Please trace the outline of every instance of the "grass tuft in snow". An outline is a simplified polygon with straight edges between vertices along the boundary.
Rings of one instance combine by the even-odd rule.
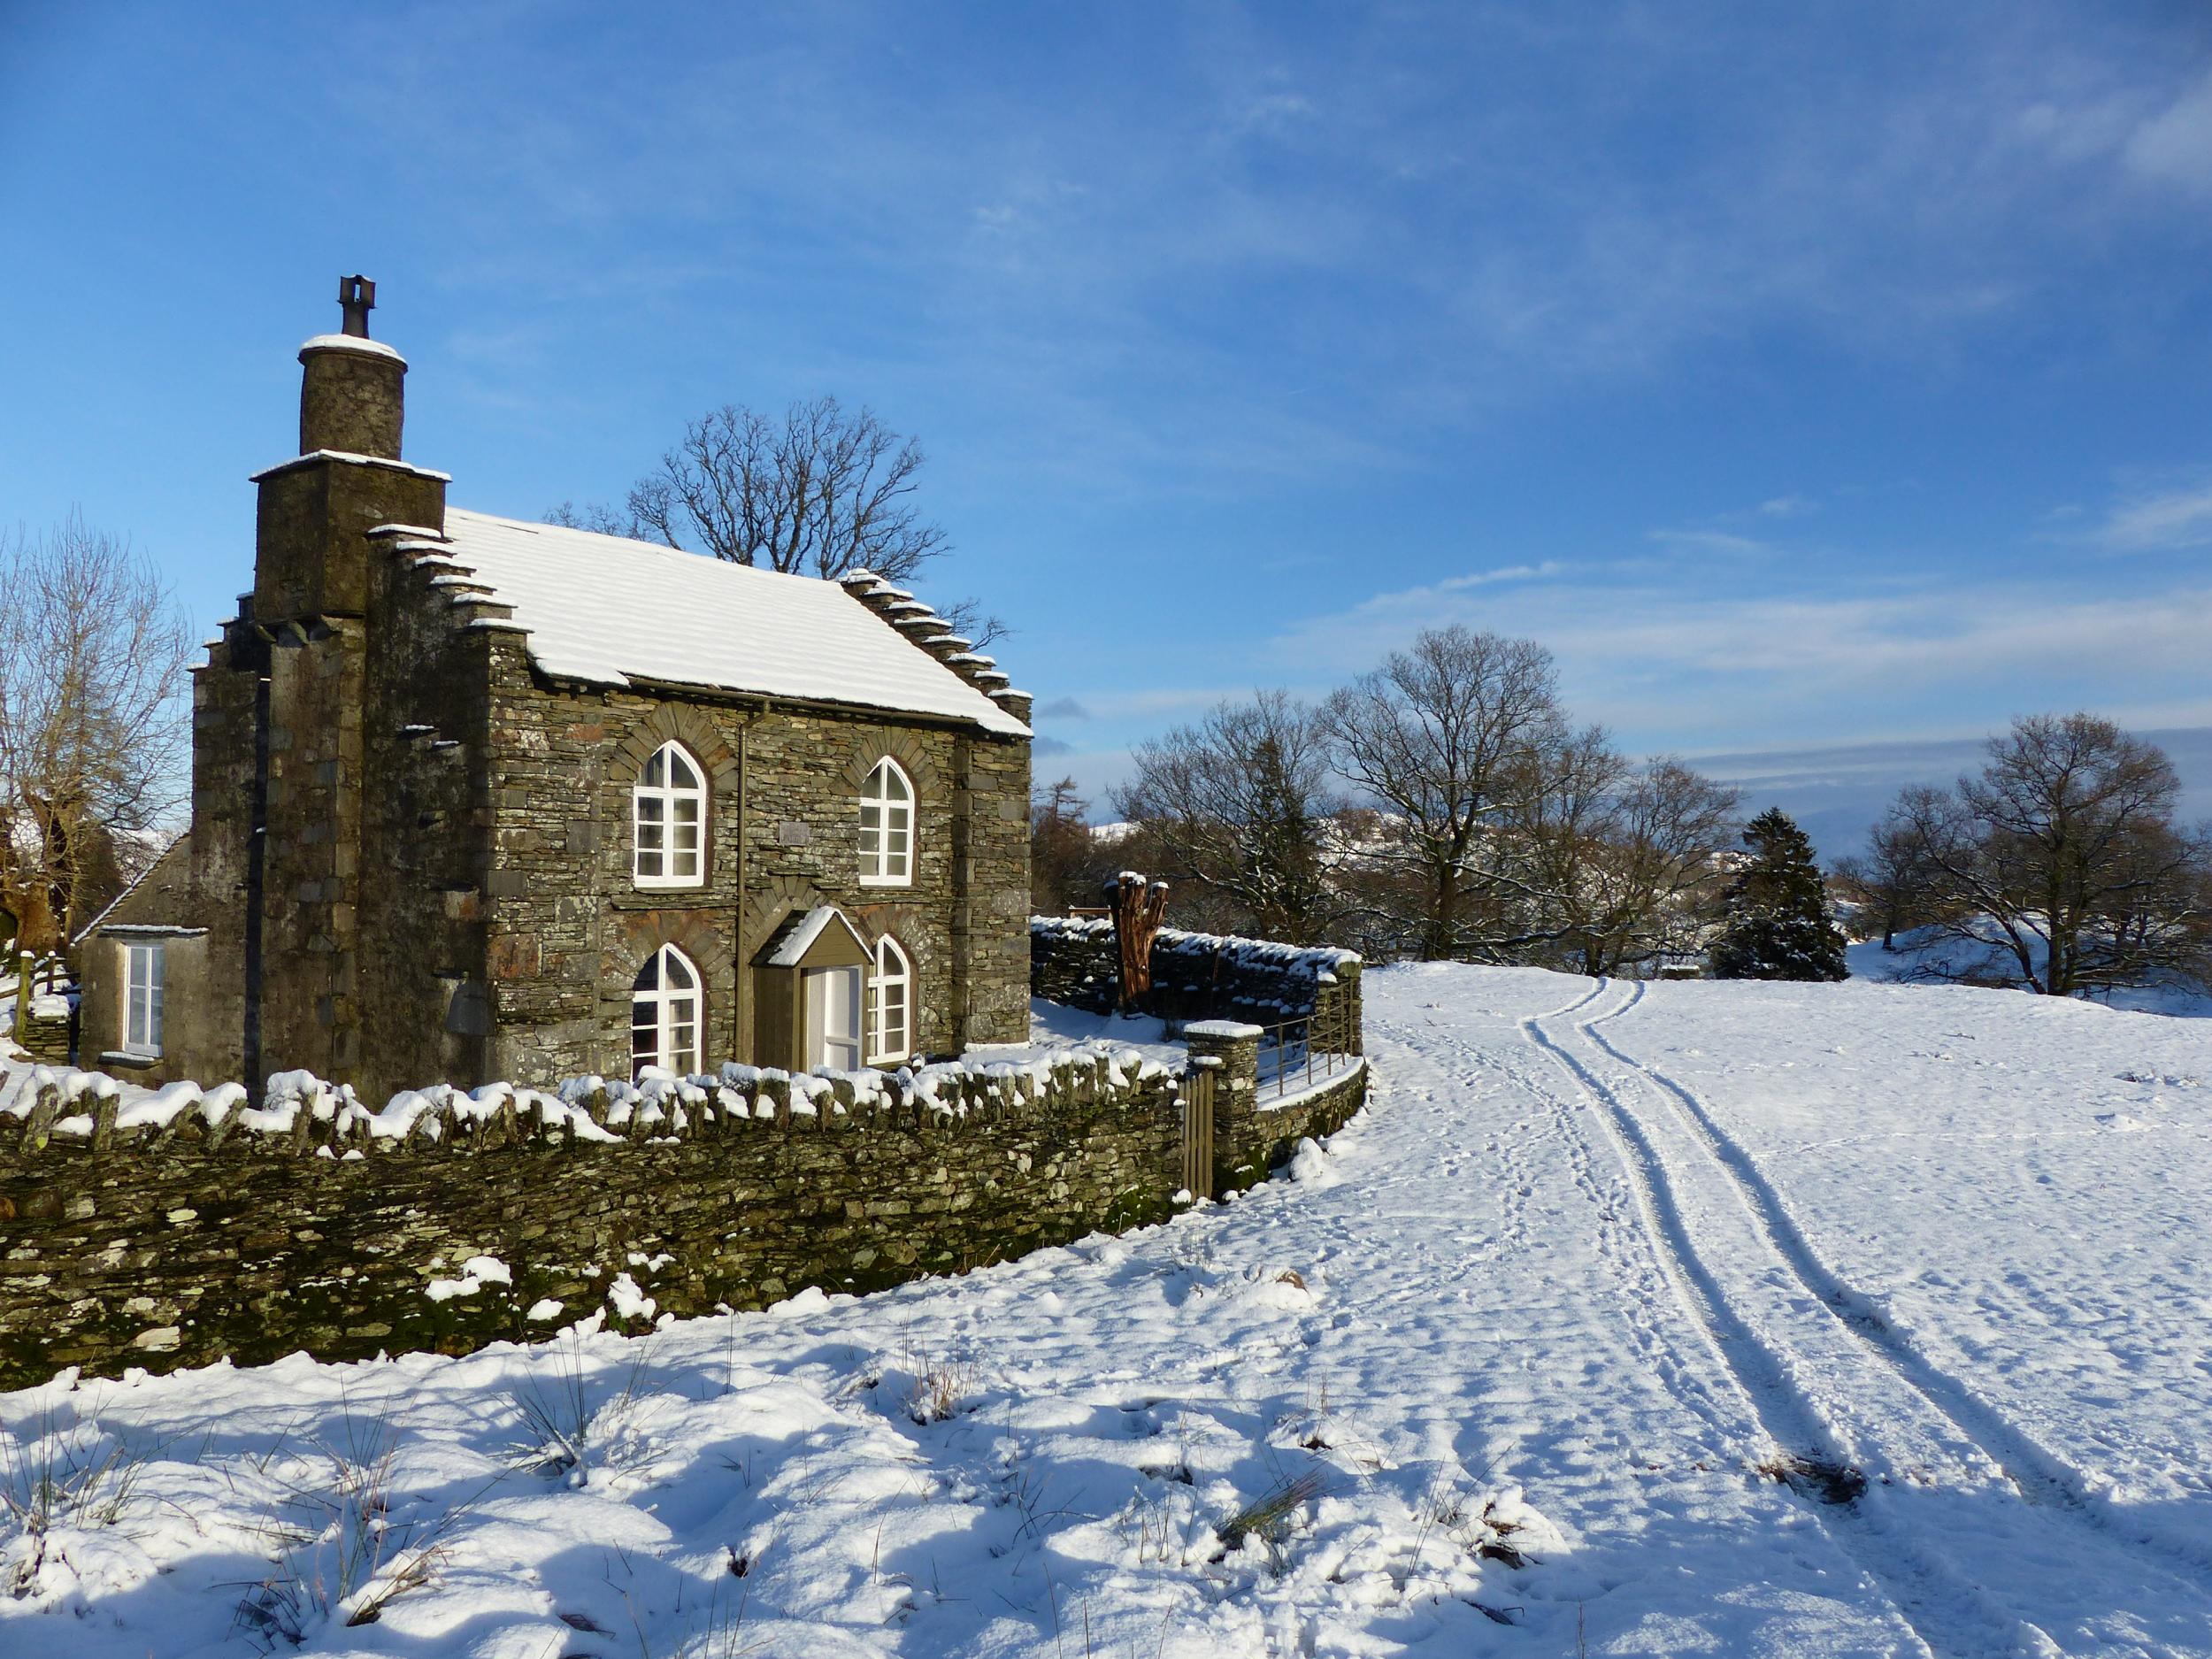
[[[976,1389],[979,1380],[979,1369],[972,1363],[941,1359],[917,1361],[914,1379],[905,1403],[905,1412],[916,1424],[925,1425],[949,1420],[958,1415]]]
[[[639,1392],[654,1354],[651,1339],[635,1341],[612,1389],[602,1390],[597,1370],[586,1363],[580,1335],[572,1331],[546,1348],[534,1361],[530,1378],[509,1395],[529,1438],[518,1459],[523,1466],[550,1475],[565,1477],[570,1486],[585,1486],[592,1462],[604,1463],[639,1415]]]
[[[399,1451],[397,1434],[388,1417],[362,1422],[349,1415],[343,1420],[343,1445],[321,1447],[311,1464],[327,1471],[322,1480],[293,1484],[288,1506],[293,1518],[266,1529],[279,1552],[270,1576],[245,1589],[234,1615],[233,1630],[269,1653],[280,1643],[296,1647],[334,1619],[351,1628],[375,1623],[394,1598],[432,1584],[447,1556],[440,1540],[471,1509],[469,1502],[449,1505],[430,1522],[416,1522],[393,1515],[394,1475]]]
[[[148,1455],[88,1419],[58,1425],[50,1413],[22,1435],[0,1426],[0,1577],[14,1597],[28,1595],[43,1568],[50,1545],[58,1531],[116,1525],[129,1508]]]
[[[1216,1530],[1225,1553],[1242,1548],[1248,1540],[1258,1539],[1267,1548],[1271,1563],[1279,1569],[1284,1563],[1283,1548],[1301,1510],[1324,1494],[1326,1488],[1326,1471],[1317,1469],[1280,1478],[1260,1496],[1220,1524]]]

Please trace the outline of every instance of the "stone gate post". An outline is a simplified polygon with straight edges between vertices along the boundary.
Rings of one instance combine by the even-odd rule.
[[[1212,1197],[1248,1187],[1267,1177],[1265,1144],[1256,1121],[1258,1050],[1263,1030],[1258,1025],[1227,1020],[1209,1020],[1187,1025],[1180,1033],[1194,1065],[1208,1065],[1214,1078]]]

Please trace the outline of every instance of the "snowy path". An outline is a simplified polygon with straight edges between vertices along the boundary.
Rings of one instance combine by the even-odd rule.
[[[303,1650],[462,1659],[1126,1655],[1669,1654],[2212,1655],[2205,1312],[2197,1233],[2147,1230],[2212,1196],[2212,1130],[2192,1092],[2191,1022],[2033,1008],[2030,998],[1857,988],[1605,986],[1541,972],[1434,967],[1369,975],[1375,1107],[1282,1180],[1176,1223],[863,1301],[806,1296],[772,1312],[442,1359],[275,1366],[0,1395],[0,1494],[56,1448],[85,1466],[121,1448],[130,1490],[57,1526],[22,1598],[0,1594],[0,1655],[176,1659],[246,1649],[241,1603],[344,1576],[344,1486],[370,1467],[393,1534],[437,1552],[432,1571],[356,1627],[303,1594]],[[1217,1531],[1239,1506],[1302,1474],[1325,1489],[1278,1543],[1222,1552]],[[0,1523],[0,1591],[24,1543]],[[1990,1040],[1981,1071],[1955,1063],[1970,1033]],[[583,1442],[571,1459],[545,1433],[548,1417]],[[1763,1473],[1791,1455],[1834,1475]]]
[[[2121,1652],[2199,1654],[2212,1649],[2212,1599],[2193,1548],[2157,1544],[2087,1491],[2078,1476],[1932,1363],[1817,1259],[1769,1184],[1690,1089],[1634,1060],[1600,1030],[1642,1001],[1642,985],[1600,986],[1585,1002],[1555,1017],[1523,1018],[1522,1029],[1596,1106],[1632,1173],[1641,1206],[1676,1282],[1773,1444],[1772,1458],[1801,1471],[1793,1483],[1824,1507],[1824,1521],[1938,1654]]]

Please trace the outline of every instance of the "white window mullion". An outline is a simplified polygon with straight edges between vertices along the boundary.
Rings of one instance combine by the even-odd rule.
[[[127,1053],[151,1057],[162,1054],[165,949],[159,942],[126,945],[122,1048]]]
[[[870,1064],[894,1064],[908,1059],[912,1052],[912,972],[910,963],[895,941],[887,934],[879,941],[874,955],[872,982],[869,990],[868,1049]]]
[[[672,741],[657,750],[643,768],[634,788],[634,883],[640,887],[695,887],[703,885],[708,818],[707,788],[703,770],[681,745]]]
[[[913,882],[915,795],[910,780],[895,761],[885,756],[869,774],[860,799],[860,883],[864,886],[908,886]]]
[[[696,969],[673,945],[662,947],[647,963],[634,981],[631,1025],[632,1078],[649,1064],[684,1076],[700,1071],[703,1033],[703,987]]]

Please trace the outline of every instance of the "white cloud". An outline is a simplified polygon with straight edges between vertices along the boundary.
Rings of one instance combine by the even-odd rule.
[[[1755,539],[1722,532],[1694,530],[1654,530],[1647,533],[1648,540],[1680,550],[1732,555],[1749,555],[1771,551],[1770,544]]]
[[[1548,578],[1563,573],[1567,567],[1558,561],[1547,561],[1535,565],[1516,565],[1445,579],[1434,586],[1439,592],[1452,592],[1503,583],[1520,582]]]
[[[1322,675],[1361,672],[1424,628],[1457,624],[1537,639],[1555,653],[1574,711],[1621,728],[1639,742],[1703,748],[1773,741],[1778,735],[1893,734],[1918,729],[1933,713],[1951,726],[1989,703],[1994,718],[2024,695],[2039,705],[2163,705],[2174,719],[2212,716],[2202,682],[2203,641],[2212,636],[2212,589],[2188,588],[2103,598],[2053,583],[1894,588],[1874,593],[1744,597],[1730,592],[1686,593],[1677,586],[1624,580],[1613,565],[1501,592],[1456,593],[1438,584],[1374,595],[1342,616],[1313,619],[1285,632],[1271,654]]]
[[[2212,192],[2212,72],[2166,108],[2139,126],[2128,139],[2124,154],[2130,165],[2147,177],[2196,191]]]
[[[2203,485],[2139,496],[2115,508],[2093,534],[2094,541],[2116,551],[2139,551],[2212,546],[2212,482]]]

